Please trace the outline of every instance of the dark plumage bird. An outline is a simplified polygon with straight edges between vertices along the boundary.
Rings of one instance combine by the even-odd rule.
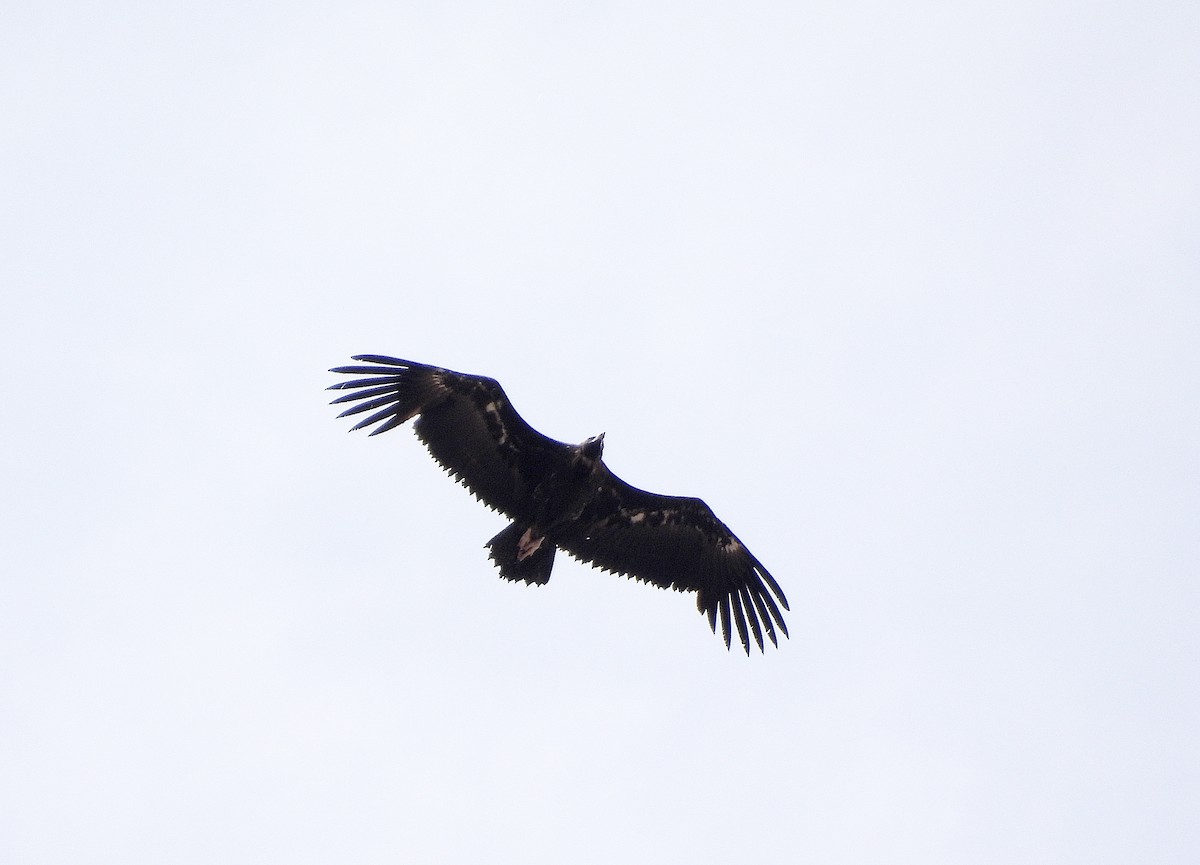
[[[355,403],[338,417],[370,412],[352,430],[378,425],[369,434],[383,433],[415,417],[414,431],[448,473],[488,505],[514,521],[485,545],[504,579],[542,585],[549,581],[557,548],[601,568],[674,590],[697,592],[697,605],[715,631],[719,617],[726,647],[730,645],[732,623],[747,654],[751,634],[761,652],[764,634],[777,646],[776,630],[788,634],[779,606],[789,607],[776,580],[700,498],[657,495],[634,487],[614,475],[602,460],[604,433],[576,445],[559,442],[536,431],[515,412],[497,380],[384,356],[360,354],[352,359],[373,365],[335,367],[331,372],[368,376],[331,385],[330,390],[352,390],[332,403]]]

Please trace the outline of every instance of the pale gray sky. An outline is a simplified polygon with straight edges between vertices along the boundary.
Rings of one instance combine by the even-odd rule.
[[[819,4],[763,3],[49,3],[9,3],[0,26],[0,357],[4,362],[0,611],[0,859],[7,863],[718,863],[1194,863],[1200,856],[1200,159],[1200,7],[1192,3]],[[692,601],[561,559],[545,589],[502,583],[481,546],[504,523],[443,477],[406,428],[369,440],[333,418],[326,369],[362,352],[386,353],[498,377],[527,421],[568,442],[606,430],[607,463],[639,487],[704,497],[781,581],[792,604],[790,642],[764,656],[725,652]]]

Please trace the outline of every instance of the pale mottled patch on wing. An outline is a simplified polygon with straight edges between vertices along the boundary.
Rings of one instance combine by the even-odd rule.
[[[501,401],[497,400],[491,400],[485,404],[485,412],[487,416],[489,429],[492,433],[498,445],[503,447],[508,441],[509,435],[500,412]]]

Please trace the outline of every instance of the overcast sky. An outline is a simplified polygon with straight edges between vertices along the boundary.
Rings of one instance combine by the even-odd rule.
[[[32,863],[497,863],[1196,863],[1200,854],[1200,5],[1190,2],[1038,3],[7,3],[0,19],[0,352],[7,378],[0,414],[0,861]],[[688,597],[601,573],[563,557],[543,589],[501,582],[481,545],[505,524],[442,474],[407,428],[369,439],[328,407],[329,368],[357,353],[384,353],[496,377],[529,423],[566,442],[605,432],[609,467],[644,489],[703,497],[777,577],[789,596],[791,639],[759,656],[726,651]]]

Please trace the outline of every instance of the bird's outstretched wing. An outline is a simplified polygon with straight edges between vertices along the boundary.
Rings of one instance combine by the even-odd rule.
[[[631,486],[604,467],[599,491],[567,535],[558,539],[558,545],[574,557],[611,571],[667,588],[698,592],[697,606],[707,617],[715,633],[718,616],[727,647],[731,640],[731,621],[747,654],[751,634],[760,651],[764,648],[763,634],[778,646],[776,630],[789,635],[779,605],[788,610],[788,602],[775,579],[700,498],[660,496]]]
[[[549,463],[546,455],[569,447],[536,431],[513,409],[497,380],[381,355],[357,355],[352,359],[374,365],[335,367],[333,373],[370,376],[337,383],[330,390],[352,390],[332,403],[355,403],[338,417],[372,412],[353,427],[352,431],[376,425],[370,435],[386,432],[416,416],[414,430],[438,462],[455,478],[486,504],[515,519],[531,519],[531,494]]]

